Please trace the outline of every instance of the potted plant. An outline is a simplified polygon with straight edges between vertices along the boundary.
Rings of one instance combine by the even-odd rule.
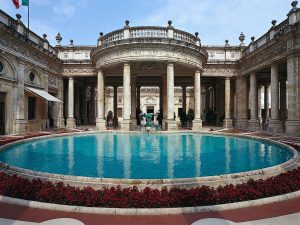
[[[112,126],[113,124],[113,112],[111,111],[109,111],[107,115],[107,126]]]

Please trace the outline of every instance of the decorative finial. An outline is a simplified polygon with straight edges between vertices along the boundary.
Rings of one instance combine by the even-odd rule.
[[[297,7],[298,1],[293,1],[291,4],[291,5],[293,8],[294,9],[298,8]]]
[[[173,25],[172,24],[172,20],[169,20],[168,23],[169,26]]]
[[[275,26],[277,22],[277,20],[273,19],[275,20],[271,20],[273,21],[271,22],[273,26]]]
[[[243,43],[245,39],[245,36],[242,31],[239,37],[240,43],[241,41],[240,45],[243,46],[244,46],[244,43]]]
[[[229,45],[229,40],[226,39],[225,42],[225,47],[228,47]]]
[[[130,22],[129,20],[125,20],[126,27],[128,27]]]
[[[22,16],[18,13],[17,12],[16,17],[19,21],[20,20]]]
[[[255,39],[254,35],[253,37],[252,35],[251,40],[252,42],[250,43],[253,43]]]
[[[43,36],[43,38],[46,42],[47,38],[47,34],[44,33]]]
[[[61,33],[60,35],[59,31],[55,38],[57,42],[57,45],[60,46],[61,44],[60,43],[62,40]]]
[[[101,32],[99,34],[101,38],[103,36],[103,32]]]
[[[195,36],[198,37],[199,33],[197,32],[195,32]]]
[[[71,46],[75,45],[72,43],[74,42],[73,39],[70,39],[70,46]]]

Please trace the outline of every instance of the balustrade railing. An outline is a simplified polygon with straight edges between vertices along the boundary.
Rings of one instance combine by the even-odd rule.
[[[111,42],[122,40],[124,36],[123,37],[124,33],[123,35],[123,30],[118,30],[113,32],[106,34],[108,35],[103,36],[102,41],[103,45],[104,44]]]
[[[170,28],[165,27],[147,26],[142,26],[140,27],[130,27],[115,31],[112,32],[100,37],[101,43],[101,44],[106,46],[113,42],[119,41],[127,39],[141,39],[146,38],[144,39],[150,38],[156,40],[154,39],[159,39],[160,41],[163,39],[167,39],[165,40],[172,39],[177,40],[183,43],[187,43],[192,45],[196,45],[200,46],[200,39],[197,37],[193,35],[183,31],[174,29],[175,28],[171,28],[173,32],[168,33]]]
[[[197,38],[195,36],[183,31],[178,30],[174,30],[174,38],[177,40],[193,44],[196,44],[197,40]]]
[[[17,20],[14,19],[1,10],[0,11],[0,23],[4,24],[14,30],[18,32],[22,35],[23,35],[35,44],[39,46],[43,46],[43,44],[45,41],[44,39],[35,33],[27,29],[23,24],[19,24]],[[56,54],[56,50],[51,46],[49,44],[48,50],[54,54]],[[20,30],[18,27],[18,26],[22,26]]]
[[[289,20],[287,19],[282,22],[274,27],[271,28],[268,32],[252,43],[245,49],[244,54],[246,54],[246,55],[252,52],[252,51],[261,47],[265,45],[266,44],[277,35],[281,35],[287,32],[288,32],[289,22]],[[250,47],[252,46],[252,48]],[[250,49],[254,49],[252,50]]]
[[[166,28],[156,27],[134,27],[130,29],[130,37],[133,38],[148,38],[146,37],[155,38],[167,38],[167,30]]]

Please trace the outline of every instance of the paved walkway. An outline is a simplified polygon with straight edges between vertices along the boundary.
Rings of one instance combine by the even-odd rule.
[[[70,218],[78,220],[87,225],[113,225],[117,224],[122,225],[169,225],[173,224],[180,225],[190,225],[200,220],[210,218],[215,218],[232,221],[233,222],[244,225],[278,224],[287,225],[300,225],[300,198],[294,199],[277,203],[264,205],[255,207],[251,207],[233,210],[229,210],[214,212],[209,212],[190,214],[167,215],[151,216],[127,216],[105,215],[79,213],[75,213],[56,211],[37,209],[14,205],[4,204],[0,204],[0,218],[38,223],[41,223],[50,220],[60,218]],[[273,218],[270,220],[264,220],[264,219]],[[200,223],[195,225],[205,225]],[[254,221],[247,224],[248,221]]]

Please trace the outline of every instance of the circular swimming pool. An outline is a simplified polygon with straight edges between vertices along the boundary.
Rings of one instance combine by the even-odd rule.
[[[99,133],[93,134],[57,137],[26,142],[9,147],[0,153],[0,161],[13,166],[35,171],[75,176],[102,178],[145,179],[168,179],[201,177],[237,173],[265,168],[277,165],[287,161],[293,157],[293,153],[286,148],[270,142],[237,137],[191,133],[187,134],[141,134],[119,133]]]

